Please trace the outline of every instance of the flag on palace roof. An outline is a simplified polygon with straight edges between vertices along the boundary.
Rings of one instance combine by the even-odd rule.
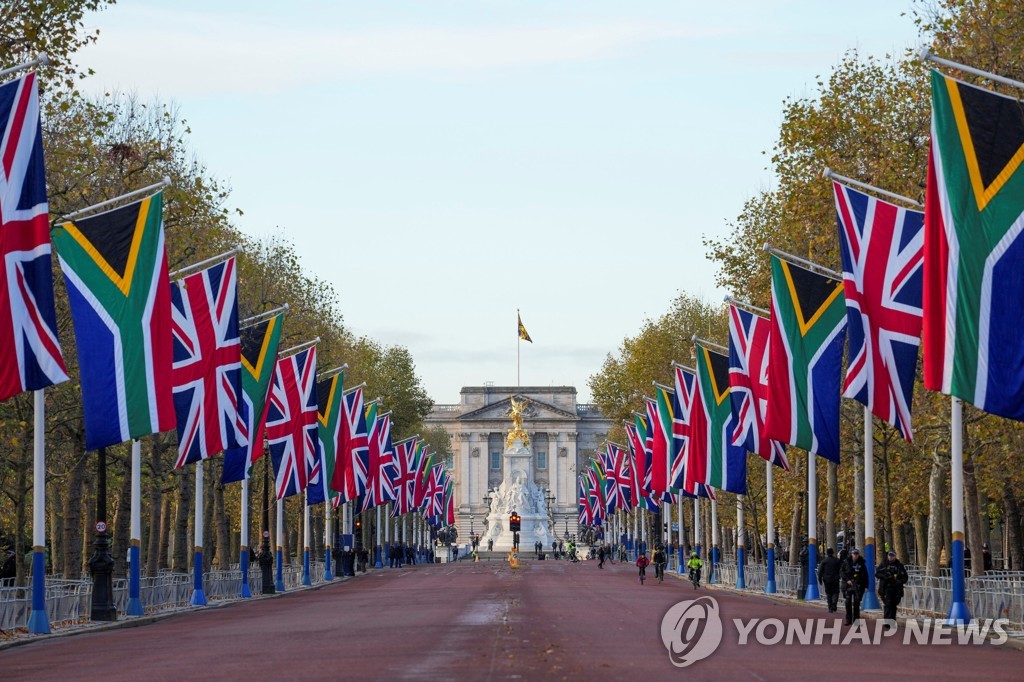
[[[310,465],[319,459],[319,441],[317,429],[316,360],[316,346],[278,360],[270,394],[266,428],[268,443],[275,473],[277,500],[304,491],[309,481]]]
[[[84,408],[86,450],[92,450],[175,428],[171,301],[162,215],[162,193],[98,214],[57,225],[51,233],[66,281],[78,355]]]
[[[770,325],[769,320],[731,304],[729,310],[730,341],[729,346],[729,380],[734,429],[731,442],[786,470],[790,469],[783,444],[766,436],[765,417],[768,398],[768,372]]]
[[[517,330],[518,338],[532,343],[532,340],[529,335],[525,327],[522,322],[521,317],[517,311]]]
[[[50,227],[36,74],[32,72],[0,86],[0,236],[0,254],[5,265],[0,281],[0,356],[5,359],[0,365],[0,401],[20,393],[60,383],[68,379],[57,334],[51,263]]]
[[[247,430],[240,421],[239,406],[242,397],[241,348],[239,334],[236,261],[233,257],[177,281],[171,286],[173,351],[174,403],[177,423],[178,451],[176,467],[213,457],[228,448],[243,448],[247,442]]]
[[[1024,112],[1018,99],[963,83],[933,71],[931,75],[932,111],[932,137],[929,157],[924,229],[923,364],[925,388],[959,397],[989,413],[1024,421],[1024,338],[1021,334],[1021,321],[1024,317],[1024,239],[1020,238],[1024,219]]]
[[[835,462],[839,462],[839,412],[841,367],[846,325],[845,304],[841,283],[826,276],[780,259],[773,255],[771,259],[772,277],[772,309],[769,346],[768,401],[765,421],[767,437],[797,446]]]
[[[694,482],[717,489],[742,494],[746,494],[746,449],[733,443],[733,434],[735,427],[729,388],[729,357],[696,343],[696,371],[697,393],[693,409],[702,411],[705,428],[695,434],[690,446],[694,454],[688,464],[695,464],[695,474],[703,472],[703,478],[695,478]]]
[[[268,404],[268,397],[276,366],[283,320],[283,313],[240,330],[241,354],[242,399],[239,405],[240,426],[246,437],[246,444],[237,448],[228,448],[225,452],[222,476],[222,483],[241,481],[249,475],[252,466],[264,453],[264,441]]]
[[[905,439],[912,440],[911,407],[922,324],[923,241],[923,213],[894,205],[838,183],[833,183],[836,202],[849,333],[849,358],[843,396],[857,400],[867,406],[873,414],[895,427]]]

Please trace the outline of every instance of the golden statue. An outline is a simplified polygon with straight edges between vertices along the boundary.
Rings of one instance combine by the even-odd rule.
[[[522,429],[523,417],[525,409],[529,401],[526,399],[518,403],[515,398],[511,396],[510,401],[511,408],[510,414],[513,424],[513,429],[507,434],[506,443],[506,447],[511,447],[516,440],[521,440],[525,447],[529,447],[530,443],[528,434]]]

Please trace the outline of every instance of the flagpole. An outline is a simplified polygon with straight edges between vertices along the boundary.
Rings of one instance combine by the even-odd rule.
[[[194,606],[199,606],[207,604],[203,588],[203,541],[204,529],[203,506],[204,481],[203,472],[203,460],[198,460],[196,464],[195,471],[194,536],[193,583],[193,592],[189,603]]]
[[[240,252],[240,248],[236,247],[228,251],[176,270],[168,275],[168,280],[174,280],[180,277],[193,273],[202,269],[208,265],[221,262],[234,256]]]
[[[249,487],[249,475],[246,471],[242,480],[240,505],[241,509],[240,528],[240,561],[241,583],[240,597],[245,598],[251,598],[248,573],[249,563],[249,506],[250,502]]]
[[[817,494],[816,455],[808,450],[807,455],[807,496],[808,552],[807,556],[808,566],[808,582],[806,586],[805,601],[811,601],[821,599],[815,574],[817,562]]]
[[[303,500],[304,504],[303,513],[303,560],[302,585],[307,586],[311,586],[310,569],[310,508],[308,500],[308,487],[303,492]]]
[[[374,564],[374,568],[383,568],[381,553],[381,518],[380,507],[379,504],[376,508],[376,540],[374,552],[375,559]]]
[[[46,606],[45,544],[45,408],[44,389],[38,389],[33,392],[34,410],[33,463],[33,546],[32,581],[32,603],[28,626],[29,634],[47,634],[51,632]]]
[[[275,590],[279,592],[284,592],[285,588],[283,576],[283,556],[284,514],[283,499],[279,498],[276,501],[276,526],[275,530],[276,548],[276,563]]]
[[[743,500],[744,495],[736,495],[737,522],[737,574],[736,589],[746,589],[744,570],[745,530]]]
[[[1018,81],[992,73],[945,59],[932,54],[928,48],[924,47],[919,54],[921,61],[930,61],[940,65],[959,70],[997,82],[1019,88],[1024,88],[1024,82]]]
[[[21,70],[31,69],[37,66],[48,66],[52,63],[45,52],[40,52],[35,59],[29,61],[15,66],[0,70],[0,78],[1,78]]]
[[[677,574],[684,574],[685,540],[684,522],[685,512],[685,499],[681,490],[678,497],[677,513],[678,523],[678,547],[677,549],[678,559]]]
[[[863,406],[864,420],[864,521],[865,525],[864,556],[867,566],[868,585],[862,600],[861,609],[880,609],[878,599],[875,593],[875,571],[876,561],[874,503],[874,472],[873,449],[873,420],[870,408]]]
[[[719,561],[719,532],[717,510],[717,501],[712,498],[711,503],[712,544],[711,557],[711,579],[708,583],[715,584],[719,582],[717,569]]]
[[[171,179],[166,175],[161,181],[128,193],[91,205],[68,214],[57,221],[58,224],[65,223],[71,221],[91,212],[114,204],[118,202],[130,199],[145,194],[155,192],[171,185]]]
[[[698,557],[702,557],[701,552],[702,541],[701,540],[701,523],[700,510],[701,502],[700,497],[694,497],[694,550],[698,555]]]
[[[843,278],[842,274],[808,260],[780,250],[772,246],[768,243],[764,243],[763,250],[772,254],[783,260],[809,268],[827,277],[837,281],[842,282]]]
[[[822,174],[823,178],[837,181],[843,184],[847,184],[857,187],[900,201],[919,207],[924,207],[921,203],[911,198],[870,185],[842,175],[835,173],[826,166]]]
[[[967,624],[972,620],[965,598],[964,530],[963,489],[963,441],[962,400],[954,396],[951,400],[951,510],[952,559],[951,563],[952,577],[952,601],[947,619],[954,624]],[[980,561],[982,557],[977,557],[975,561]]]
[[[332,543],[331,522],[332,518],[331,514],[332,502],[331,496],[328,494],[325,500],[325,527],[324,534],[325,556],[325,564],[324,581],[332,581],[334,578],[334,571],[332,571]]]
[[[129,599],[125,615],[132,616],[141,616],[145,614],[141,601],[141,550],[141,442],[137,439],[133,439],[131,449],[130,537],[129,558]]]
[[[767,573],[765,593],[770,594],[776,593],[775,562],[775,547],[773,487],[773,480],[774,466],[771,462],[766,460],[766,496],[767,512],[766,516],[767,532]]]

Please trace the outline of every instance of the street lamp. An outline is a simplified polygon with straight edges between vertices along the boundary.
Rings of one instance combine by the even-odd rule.
[[[475,535],[474,516],[474,515],[470,514],[471,526],[471,539],[476,536]]]

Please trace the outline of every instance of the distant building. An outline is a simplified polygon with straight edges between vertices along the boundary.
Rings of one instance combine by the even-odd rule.
[[[489,503],[484,497],[501,483],[505,434],[511,429],[509,398],[513,396],[528,398],[530,403],[525,412],[524,428],[529,434],[534,460],[534,482],[553,498],[548,505],[553,518],[555,535],[560,538],[577,532],[577,475],[602,443],[612,425],[593,404],[578,404],[576,387],[565,386],[547,387],[485,386],[462,388],[459,404],[436,404],[426,420],[426,427],[442,426],[451,438],[456,517],[460,541],[467,540],[473,532],[483,534]]]

